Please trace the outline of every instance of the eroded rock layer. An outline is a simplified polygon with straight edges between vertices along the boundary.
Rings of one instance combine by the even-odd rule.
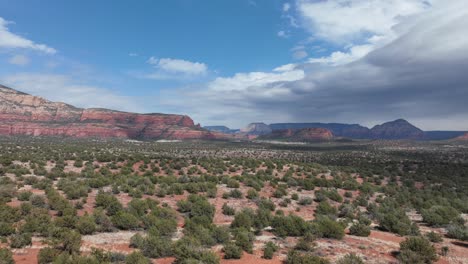
[[[106,109],[82,109],[63,103],[49,101],[40,97],[29,95],[0,85],[0,135],[7,135],[55,136],[88,137],[108,138],[113,137],[139,139],[225,139],[225,135],[221,133],[211,132],[196,126],[190,117],[183,115],[161,114],[141,114],[115,111]]]

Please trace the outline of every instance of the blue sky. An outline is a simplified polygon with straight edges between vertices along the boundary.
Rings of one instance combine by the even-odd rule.
[[[403,117],[426,129],[467,129],[468,108],[458,99],[468,94],[463,72],[466,68],[466,38],[467,12],[463,11],[463,0],[224,0],[118,1],[0,0],[0,83],[33,94],[83,107],[104,107],[128,111],[188,114],[204,125],[225,125],[241,127],[252,121],[275,122],[342,122],[369,125]],[[455,66],[461,71],[449,72],[439,69],[441,64],[446,69]],[[453,90],[441,95],[440,86]]]

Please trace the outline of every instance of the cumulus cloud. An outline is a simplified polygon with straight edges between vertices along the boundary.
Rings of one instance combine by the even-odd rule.
[[[30,63],[30,59],[26,56],[24,55],[15,55],[9,59],[9,63],[15,65],[20,66],[24,66],[29,64]]]
[[[155,79],[168,79],[184,77],[191,77],[202,76],[208,73],[208,68],[206,64],[198,62],[193,62],[185,60],[180,59],[164,58],[159,59],[154,57],[150,57],[147,61],[147,63],[153,66],[157,71],[145,76],[148,78]]]
[[[206,85],[183,93],[198,100],[181,100],[184,104],[173,102],[205,124],[226,124],[233,127],[241,127],[252,121],[277,122],[303,122],[312,121],[359,123],[370,126],[381,122],[403,117],[424,129],[451,129],[468,130],[468,106],[465,101],[468,96],[468,37],[465,30],[468,23],[468,11],[463,0],[427,1],[403,1],[389,0],[389,5],[377,0],[337,1],[308,1],[300,0],[295,4],[332,3],[344,18],[348,16],[365,21],[349,26],[329,20],[342,28],[330,33],[329,41],[354,39],[349,37],[366,31],[365,42],[349,46],[349,52],[337,51],[329,56],[299,64],[278,67],[270,72],[236,74],[230,77],[220,78]],[[359,18],[355,13],[364,16],[368,13],[361,11],[374,7],[381,11],[372,11],[387,17],[375,21],[379,26],[365,24],[375,22],[368,18]],[[336,6],[345,3],[359,7],[357,11],[341,10],[347,7]],[[337,16],[331,8],[325,15]],[[206,105],[221,111],[206,111]],[[390,36],[382,43],[376,38]],[[325,34],[325,30],[318,28],[317,32]],[[303,20],[311,19],[304,14]],[[387,8],[378,8],[377,3]]]
[[[405,17],[422,12],[430,7],[428,0],[332,0],[326,1],[304,0],[298,0],[297,5],[304,25],[313,35],[326,40],[340,43],[352,41],[357,38],[368,35],[386,35],[391,31],[393,26],[397,25]]]
[[[12,33],[6,25],[12,24],[1,17],[0,18],[0,48],[5,48],[14,49],[18,48],[35,50],[49,54],[55,54],[56,50],[44,44],[39,44],[32,41],[16,34]]]
[[[428,11],[432,7],[431,3],[436,1],[418,0],[334,0],[325,1],[303,0],[297,0],[298,11],[300,15],[304,28],[310,32],[315,38],[341,45],[343,49],[339,51],[333,52],[329,57],[312,58],[312,62],[319,62],[338,65],[347,63],[362,58],[370,52],[391,42],[398,37],[398,32],[395,32],[395,27],[408,18],[408,17]]]
[[[19,74],[10,75],[0,77],[0,83],[21,91],[34,95],[43,97],[49,100],[63,102],[79,107],[90,108],[104,108],[115,109],[125,111],[131,111],[142,112],[139,105],[133,98],[117,94],[111,90],[82,83],[65,75],[54,74],[21,73]]]
[[[225,91],[231,91],[244,92],[252,89],[256,91],[256,96],[261,95],[270,96],[285,90],[286,89],[279,89],[279,86],[275,86],[276,83],[297,81],[304,78],[304,70],[296,70],[292,64],[288,64],[274,69],[274,72],[260,72],[242,73],[238,73],[234,76],[225,78],[221,77],[217,78],[208,84],[208,89],[216,92]],[[265,88],[269,85],[274,85],[271,87]]]

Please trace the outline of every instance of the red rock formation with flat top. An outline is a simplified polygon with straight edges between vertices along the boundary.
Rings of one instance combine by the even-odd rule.
[[[48,101],[42,98],[23,93],[0,85],[0,135],[60,136],[109,138],[113,137],[139,139],[224,139],[228,137],[221,133],[207,131],[195,125],[190,117],[183,115],[159,114],[141,114],[115,111],[106,109],[81,109],[64,103]]]
[[[261,138],[266,139],[282,139],[298,141],[327,141],[333,139],[333,135],[331,131],[327,129],[323,128],[304,128],[302,129],[285,129],[275,130],[270,134],[262,136]]]

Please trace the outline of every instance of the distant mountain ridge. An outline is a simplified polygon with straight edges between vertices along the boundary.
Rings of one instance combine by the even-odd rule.
[[[203,128],[208,130],[211,131],[219,132],[223,133],[232,134],[236,133],[240,131],[240,129],[231,129],[225,126],[204,126]]]
[[[444,140],[451,139],[462,136],[467,132],[463,131],[423,131],[402,118],[397,120],[384,123],[385,124],[377,125],[370,129],[361,125],[357,124],[329,123],[278,123],[270,124],[270,126],[273,130],[288,129],[317,128],[322,128],[329,129],[335,137],[341,137],[353,139],[396,139],[431,140]]]
[[[411,124],[407,121],[403,119],[397,119],[397,120],[374,126],[370,131],[370,138],[375,139],[424,139],[424,132],[420,129]]]

